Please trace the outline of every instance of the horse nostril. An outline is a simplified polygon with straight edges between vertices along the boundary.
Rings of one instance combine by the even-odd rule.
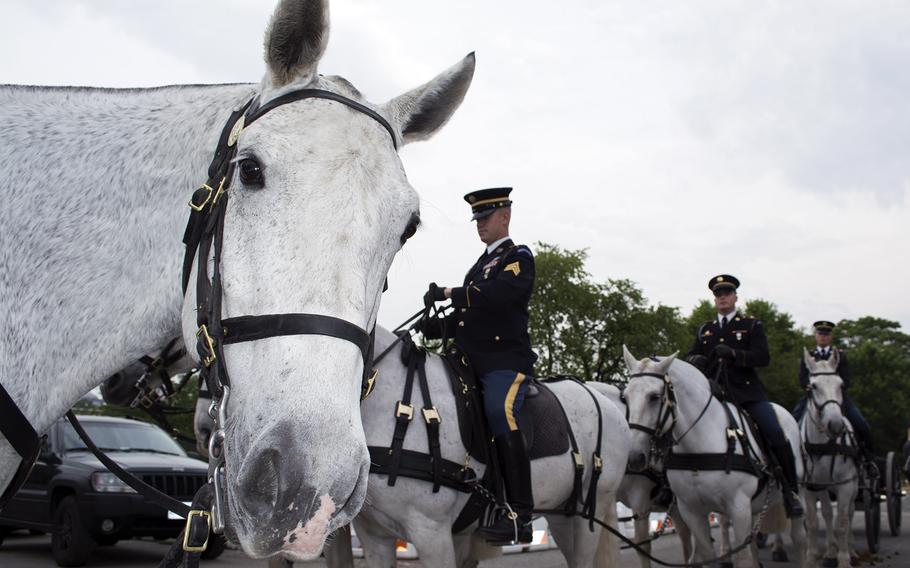
[[[276,508],[279,495],[280,480],[279,475],[280,454],[272,449],[267,449],[258,455],[246,457],[250,462],[250,466],[243,468],[240,484],[240,498],[248,512],[257,517],[264,518]]]

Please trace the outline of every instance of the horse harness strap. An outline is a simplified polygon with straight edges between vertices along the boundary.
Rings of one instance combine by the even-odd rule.
[[[225,481],[223,443],[230,384],[224,353],[225,345],[291,335],[320,335],[338,338],[356,345],[361,352],[364,364],[361,385],[361,400],[371,393],[376,376],[371,370],[374,331],[369,332],[350,322],[333,316],[302,313],[251,315],[222,319],[223,290],[221,263],[225,219],[237,154],[237,140],[244,129],[273,109],[298,100],[318,98],[338,102],[373,119],[388,131],[397,150],[397,137],[391,125],[378,113],[362,104],[332,92],[316,89],[301,89],[278,97],[261,105],[255,97],[232,113],[222,130],[216,150],[208,170],[208,181],[195,191],[189,203],[191,211],[184,234],[185,252],[182,279],[183,291],[187,291],[194,257],[196,261],[197,352],[203,365],[202,374],[213,397],[210,413],[215,417],[215,429],[209,443],[210,457],[209,482],[214,484],[212,527],[218,534],[224,530],[224,485]]]
[[[0,511],[24,483],[28,477],[39,455],[42,440],[3,386],[0,383],[0,431],[16,452],[22,458],[19,466],[9,484],[5,489],[0,497]]]

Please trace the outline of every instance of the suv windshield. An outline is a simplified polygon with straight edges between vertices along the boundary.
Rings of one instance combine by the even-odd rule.
[[[163,431],[151,425],[142,423],[93,422],[89,420],[79,420],[82,425],[96,445],[105,451],[137,452],[141,451],[173,455],[186,456],[184,450],[171,438]],[[64,429],[63,444],[66,451],[88,451],[69,421],[64,421]]]

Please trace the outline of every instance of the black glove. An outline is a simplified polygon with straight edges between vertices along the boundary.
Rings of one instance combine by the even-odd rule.
[[[429,284],[428,290],[424,296],[424,304],[428,307],[432,306],[434,302],[446,300],[444,288],[440,287],[434,282]]]
[[[716,358],[720,360],[724,360],[733,361],[735,358],[735,350],[724,344],[720,344],[714,347],[713,353]]]
[[[699,354],[692,354],[684,360],[698,369],[703,373],[707,372],[706,371],[708,366],[708,359],[706,356]]]

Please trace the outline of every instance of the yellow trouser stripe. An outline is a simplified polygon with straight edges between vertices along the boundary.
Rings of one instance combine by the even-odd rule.
[[[516,377],[508,391],[505,400],[505,415],[510,431],[514,431],[519,430],[513,414],[513,410],[514,402],[520,386],[525,379],[525,375],[518,372]]]

